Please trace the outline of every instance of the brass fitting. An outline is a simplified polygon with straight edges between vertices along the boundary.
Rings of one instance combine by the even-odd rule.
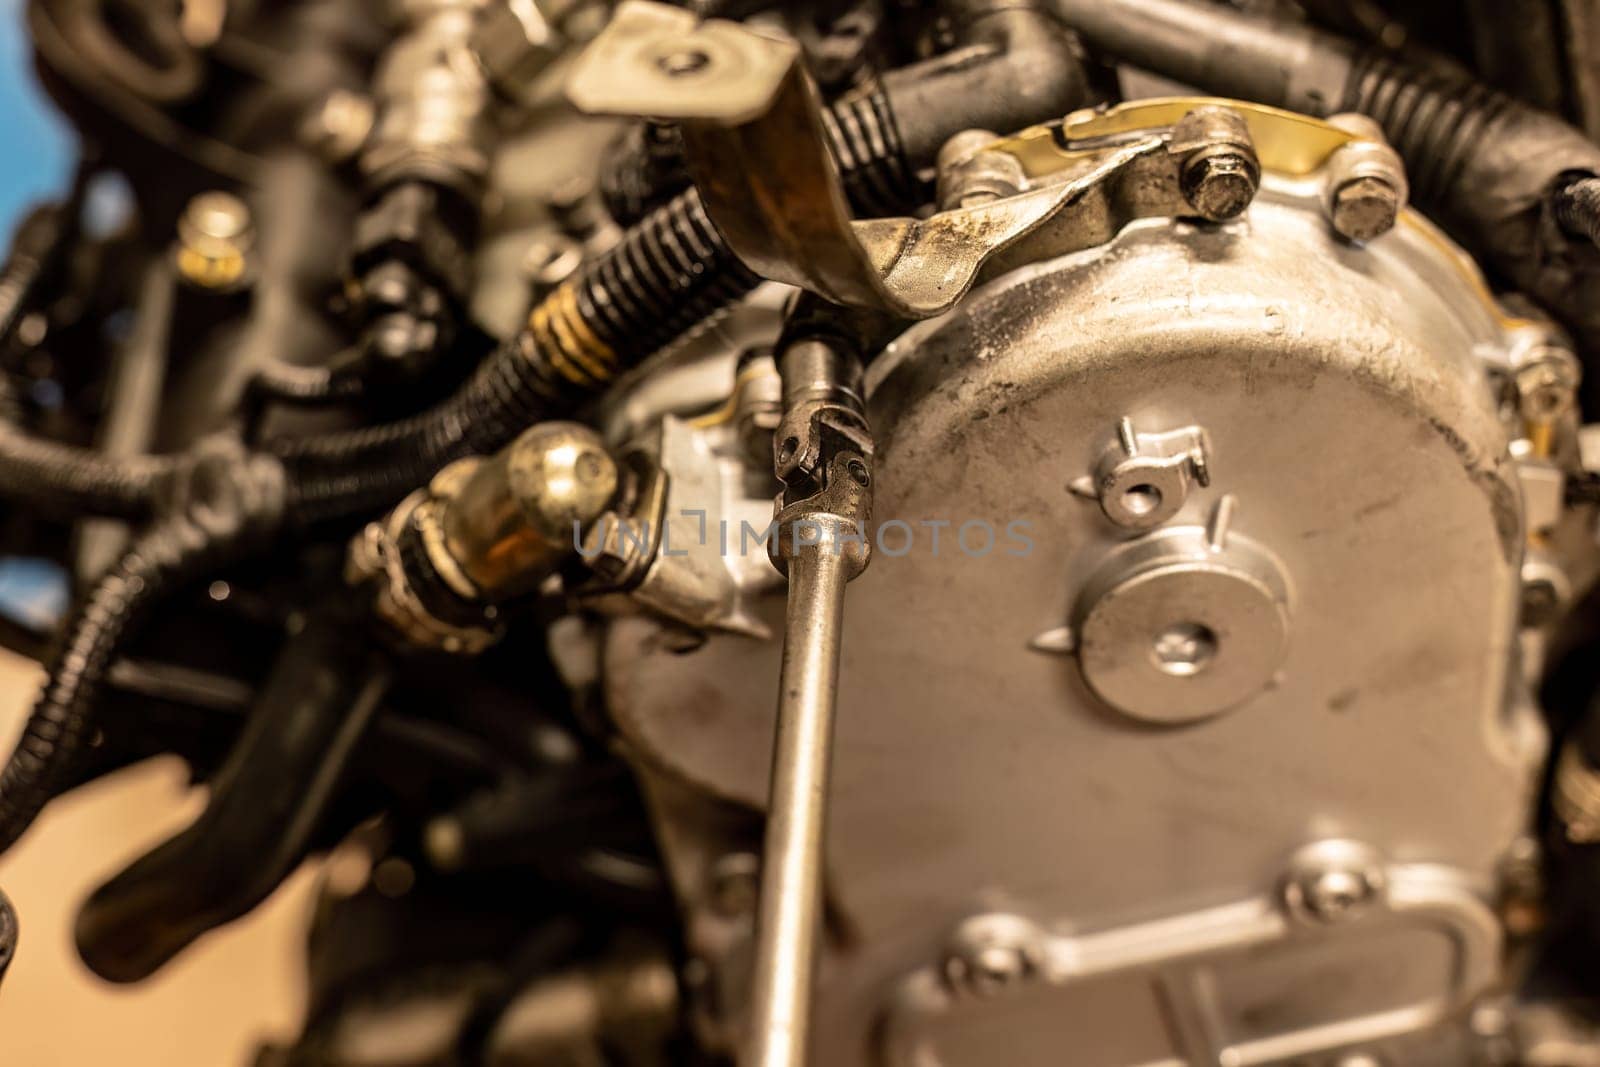
[[[581,531],[606,509],[618,490],[619,470],[594,431],[576,423],[554,422],[536,425],[495,456],[485,459],[467,476],[440,514],[444,551],[478,596],[497,601],[525,592],[576,552]]]
[[[535,425],[495,456],[465,459],[443,469],[426,488],[413,493],[384,520],[370,524],[352,546],[346,573],[352,584],[375,585],[375,610],[402,638],[415,645],[468,654],[483,650],[499,636],[500,605],[536,590],[540,583],[578,553],[583,536],[618,494],[619,469],[593,430],[575,423],[553,422]]]

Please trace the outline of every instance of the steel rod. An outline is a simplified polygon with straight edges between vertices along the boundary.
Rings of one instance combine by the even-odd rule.
[[[809,1013],[821,919],[823,851],[845,588],[850,567],[828,532],[820,545],[801,548],[789,562],[789,591],[757,929],[748,1049],[743,1067],[803,1067],[807,1058]]]

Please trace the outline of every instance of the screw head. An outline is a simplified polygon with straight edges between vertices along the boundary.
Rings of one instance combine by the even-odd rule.
[[[1335,231],[1348,240],[1363,242],[1373,240],[1392,229],[1397,220],[1401,204],[1400,192],[1389,182],[1377,176],[1363,176],[1347,181],[1340,185],[1333,195],[1331,207],[1331,220]]]
[[[965,955],[951,957],[946,964],[946,976],[952,985],[964,992],[977,997],[991,997],[1021,985],[1032,973],[1032,965],[1026,954],[1019,946],[990,945],[976,948]]]
[[[971,918],[957,931],[948,948],[943,967],[945,981],[952,991],[976,997],[992,997],[1015,989],[1033,980],[1039,970],[1042,935],[1032,923],[1018,916],[998,913]]]
[[[1317,843],[1301,851],[1292,865],[1284,890],[1285,903],[1290,911],[1304,919],[1319,923],[1338,923],[1357,917],[1376,901],[1383,891],[1385,879],[1383,868],[1373,850],[1356,842],[1332,840]]]
[[[1241,216],[1254,199],[1259,186],[1259,167],[1250,157],[1228,145],[1215,149],[1203,150],[1184,164],[1180,178],[1180,188],[1189,204],[1201,217],[1214,222],[1227,221]]]

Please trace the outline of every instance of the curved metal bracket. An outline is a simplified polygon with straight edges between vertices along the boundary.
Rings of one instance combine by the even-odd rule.
[[[574,105],[589,113],[655,117],[674,120],[682,126],[691,172],[712,220],[740,260],[762,276],[808,289],[835,303],[880,309],[907,318],[928,318],[950,309],[968,290],[989,260],[1142,157],[1164,148],[1169,131],[1150,131],[1117,144],[1072,179],[979,205],[939,213],[928,218],[853,219],[829,148],[823,112],[794,42],[719,20],[699,21],[682,9],[643,0],[627,0],[581,59],[567,88]]]

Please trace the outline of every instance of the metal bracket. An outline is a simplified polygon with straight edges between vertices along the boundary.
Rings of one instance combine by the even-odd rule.
[[[692,174],[712,220],[737,256],[760,275],[810,290],[838,304],[882,309],[906,318],[928,318],[948,310],[969,290],[986,262],[1065,209],[1075,205],[1091,220],[1101,220],[1117,195],[1085,196],[1165,146],[1171,130],[1142,131],[1108,147],[1089,167],[1068,180],[979,205],[939,213],[929,218],[853,220],[826,137],[823,114],[795,42],[720,20],[698,21],[686,10],[645,0],[627,0],[580,60],[567,87],[570,100],[585,113],[666,118],[681,124]],[[1085,246],[1096,242],[1100,226],[1084,226]]]
[[[1015,1027],[1019,1016],[990,1005],[1011,1000],[1014,1012],[1029,1011],[1023,992],[1033,989],[1033,1012],[1056,1012],[1044,990],[1098,987],[1103,998],[1113,995],[1159,998],[1172,1022],[1169,1053],[1159,1063],[1217,1063],[1251,1067],[1316,1062],[1333,1050],[1354,1050],[1436,1025],[1460,1010],[1495,981],[1502,932],[1495,916],[1460,871],[1428,864],[1366,863],[1367,853],[1354,842],[1328,841],[1311,844],[1295,860],[1281,889],[1179,916],[1094,932],[1065,934],[1018,914],[990,912],[972,916],[953,930],[946,956],[905,976],[882,1021],[883,1062],[898,1067],[938,1067],[951,1061],[942,1054],[941,1035],[948,1032],[947,1016],[970,1018],[992,1011]],[[1365,951],[1392,938],[1391,960],[1422,938],[1447,956],[1442,983],[1394,1011],[1373,1011],[1357,997],[1332,998],[1322,1018],[1313,1013],[1276,1031],[1242,1026],[1219,1006],[1227,998],[1271,996],[1274,985],[1262,981],[1280,953],[1304,960]]]
[[[1193,482],[1203,487],[1210,485],[1209,446],[1205,430],[1197,425],[1160,433],[1137,432],[1129,418],[1119,420],[1115,444],[1108,448],[1092,475],[1081,478],[1070,485],[1075,494],[1097,500],[1108,519],[1120,526],[1144,531],[1164,523],[1181,511]]]

